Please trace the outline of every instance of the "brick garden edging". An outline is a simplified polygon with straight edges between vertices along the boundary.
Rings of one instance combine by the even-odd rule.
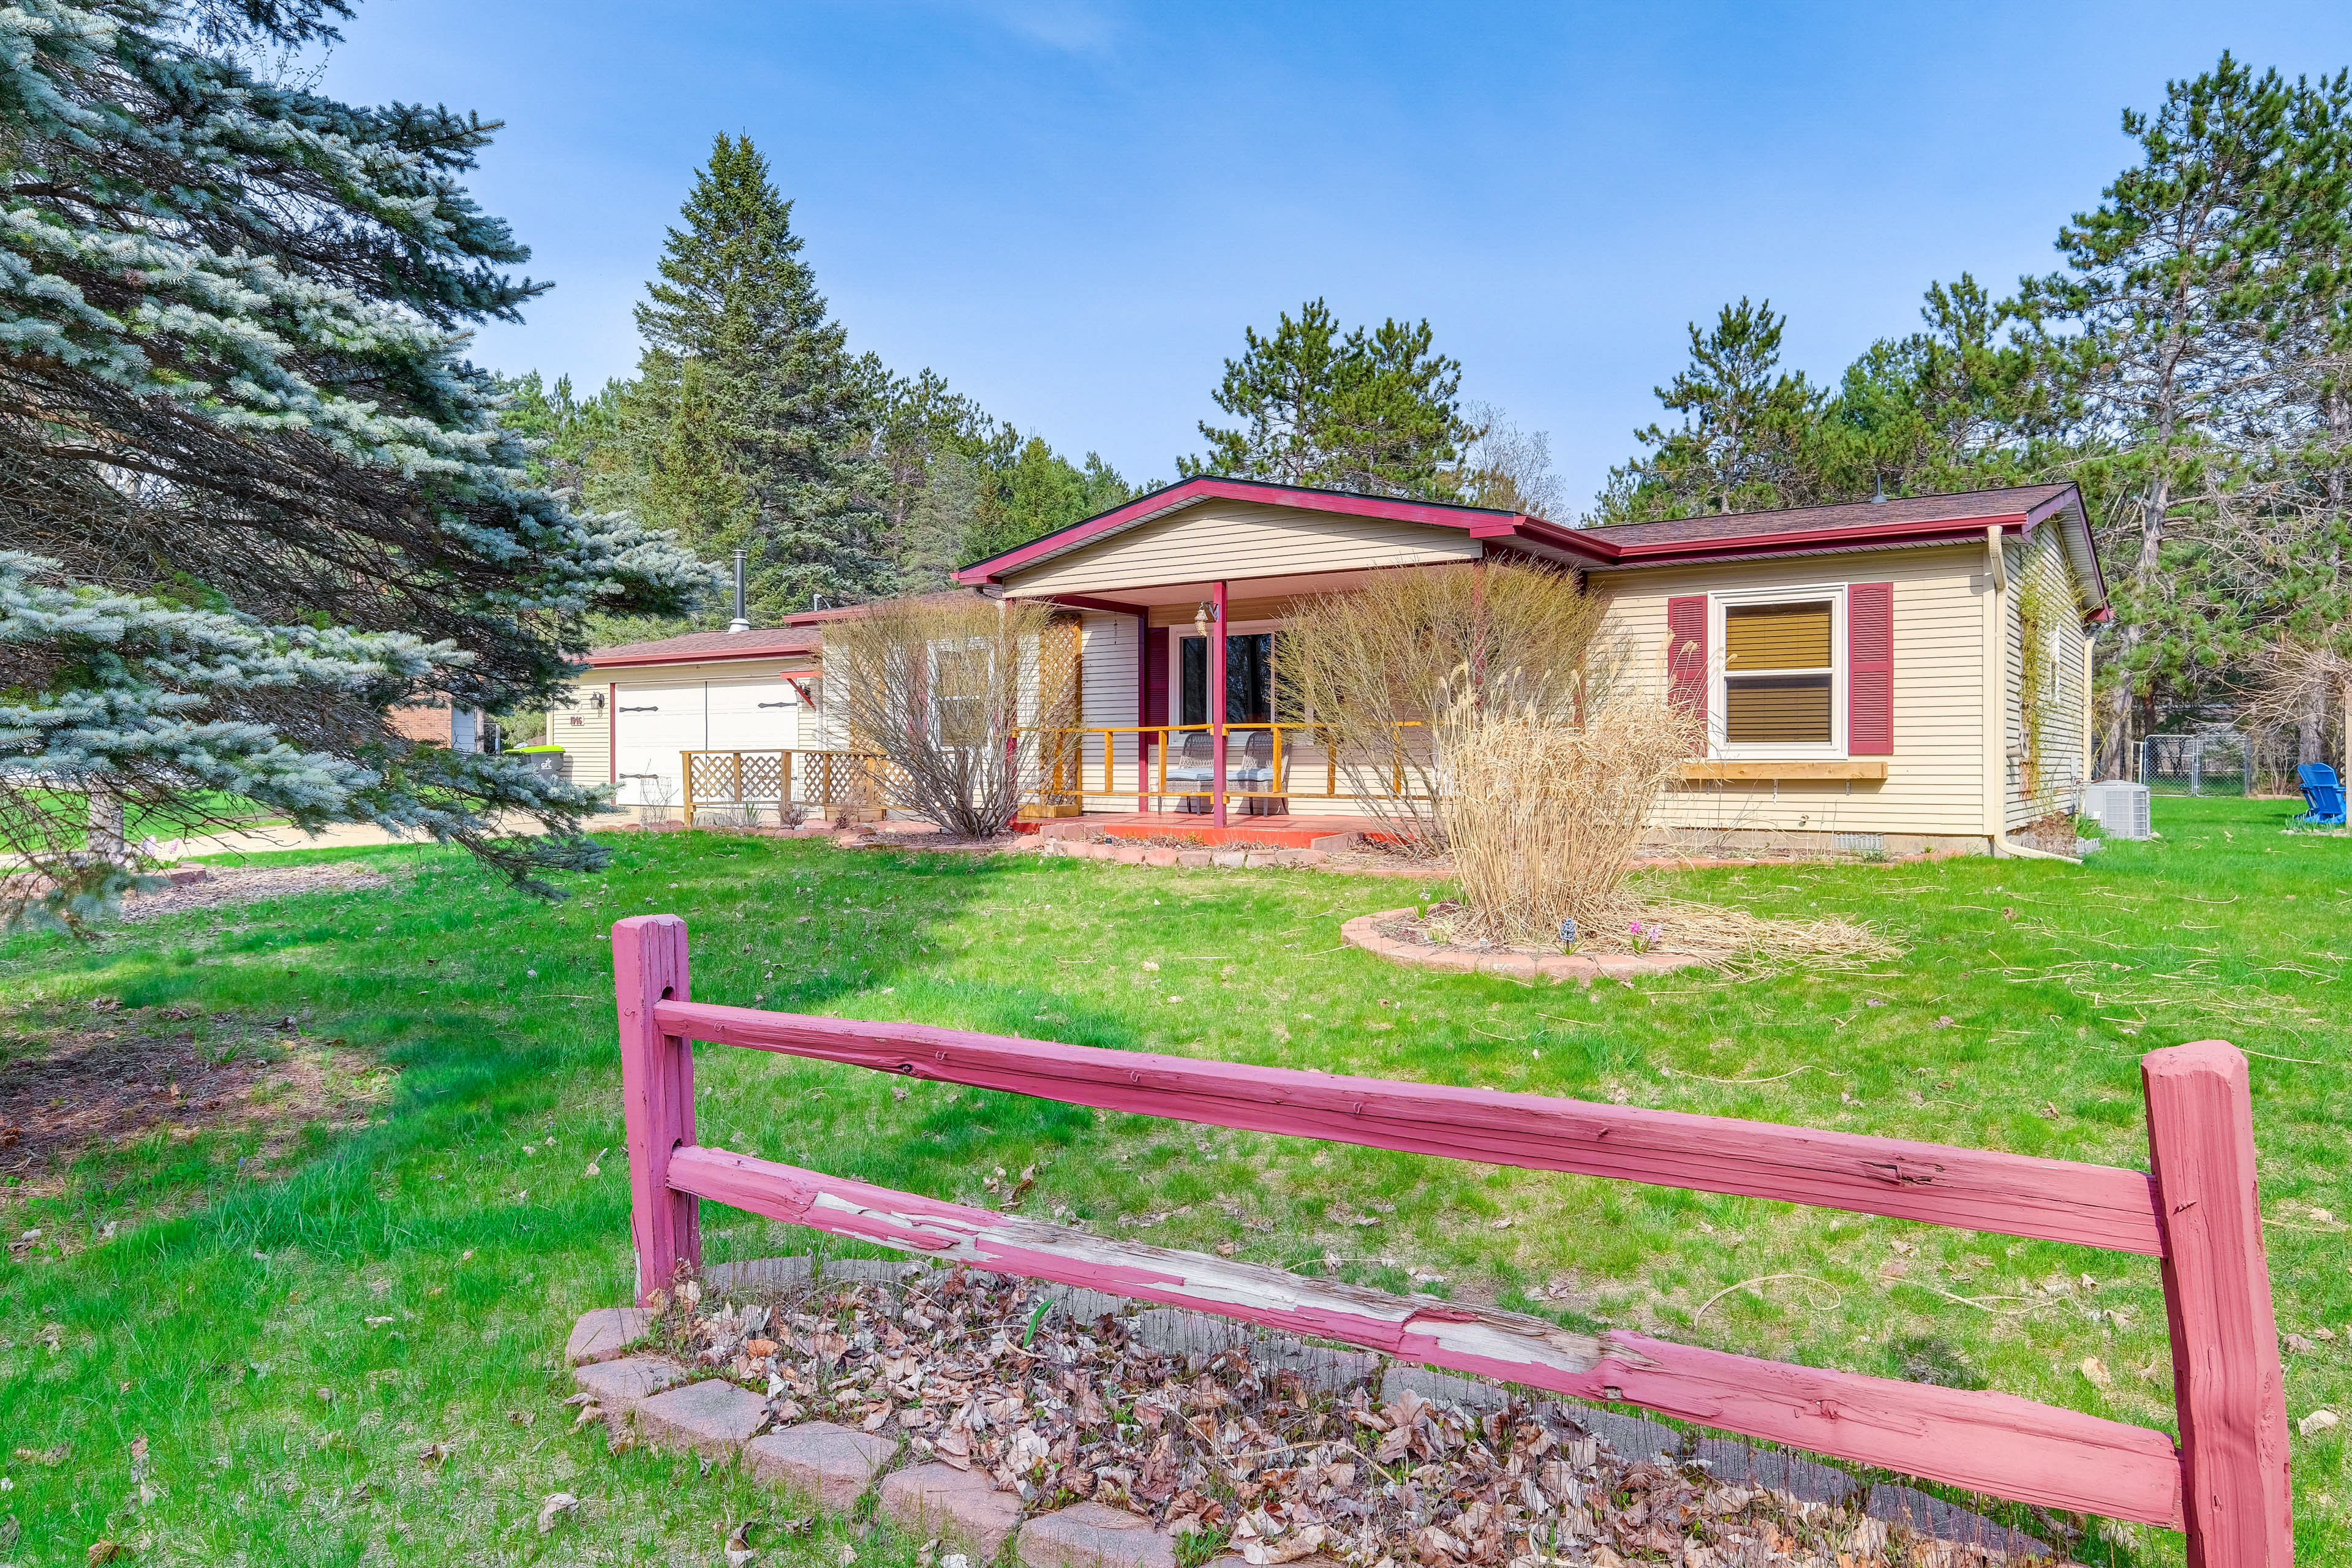
[[[1539,954],[1416,943],[1385,936],[1381,925],[1413,914],[1413,910],[1399,909],[1357,917],[1342,924],[1343,942],[1404,964],[1444,972],[1489,973],[1522,980],[1548,979],[1556,984],[1573,979],[1586,984],[1601,977],[1622,978],[1704,965],[1709,961],[1696,954],[1669,952],[1575,954]]]
[[[1109,861],[1119,864],[1166,867],[1242,868],[1319,867],[1329,858],[1325,851],[1310,848],[1236,846],[1220,848],[1177,848],[1042,837],[1031,853]]]
[[[630,1431],[651,1447],[697,1453],[717,1461],[739,1453],[755,1479],[804,1494],[831,1510],[845,1510],[872,1490],[881,1511],[918,1536],[939,1538],[981,1564],[997,1560],[1007,1543],[1028,1568],[1177,1568],[1176,1540],[1135,1513],[1089,1500],[1024,1520],[1020,1498],[996,1489],[987,1474],[931,1461],[891,1466],[908,1457],[897,1442],[819,1419],[763,1432],[766,1400],[721,1376],[638,1349],[653,1329],[656,1314],[643,1308],[593,1310],[577,1320],[565,1349],[578,1387],[601,1411],[615,1436]],[[1661,1423],[1583,1405],[1553,1405],[1552,1411],[1622,1456],[1705,1465],[1716,1480],[1785,1493],[1797,1503],[1862,1508],[1867,1516],[1933,1539],[1994,1548],[2021,1558],[2049,1558],[2044,1543],[1912,1488],[1861,1480],[1830,1465],[1723,1438],[1690,1436]],[[1486,1411],[1504,1408],[1512,1395],[1500,1386],[1414,1366],[1389,1365],[1367,1352],[1328,1352],[1280,1334],[1252,1341],[1244,1325],[1202,1312],[1153,1307],[1089,1290],[1052,1285],[1045,1292],[1075,1314],[1134,1310],[1137,1337],[1169,1351],[1247,1343],[1251,1352],[1335,1383],[1376,1382],[1383,1401],[1409,1389],[1425,1397]],[[818,1274],[811,1258],[796,1257],[715,1265],[704,1271],[707,1292],[807,1282]],[[827,1262],[824,1276],[895,1281],[924,1270],[926,1264],[854,1259]],[[1211,1560],[1206,1568],[1248,1568],[1243,1556],[1227,1552]],[[1294,1568],[1341,1568],[1332,1558],[1300,1560]]]

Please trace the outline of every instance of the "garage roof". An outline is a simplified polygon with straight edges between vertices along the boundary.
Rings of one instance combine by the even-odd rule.
[[[774,658],[813,652],[822,646],[822,633],[814,628],[793,626],[761,630],[702,632],[592,650],[587,662],[598,668]]]

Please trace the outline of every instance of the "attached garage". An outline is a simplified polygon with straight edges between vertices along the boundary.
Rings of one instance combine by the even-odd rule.
[[[819,724],[809,708],[817,692],[815,654],[822,638],[814,629],[795,627],[761,631],[703,633],[594,650],[590,657],[593,674],[573,686],[565,703],[548,716],[547,743],[564,747],[564,772],[574,783],[612,784],[616,806],[678,809],[684,799],[683,753],[699,751],[787,751],[814,745]]]

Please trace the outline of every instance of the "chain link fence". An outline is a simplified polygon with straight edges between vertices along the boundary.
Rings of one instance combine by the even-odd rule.
[[[2251,735],[2231,729],[2185,733],[2147,735],[2138,743],[2136,777],[2156,795],[2263,796],[2297,795],[2296,766],[2299,755],[2293,734]]]

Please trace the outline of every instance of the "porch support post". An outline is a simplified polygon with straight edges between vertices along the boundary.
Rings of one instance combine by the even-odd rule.
[[[1226,776],[1227,740],[1225,723],[1227,674],[1226,666],[1226,632],[1227,584],[1220,579],[1212,585],[1213,621],[1208,647],[1207,712],[1213,737],[1213,777],[1212,785],[1213,826],[1221,828],[1227,825]]]
[[[1149,755],[1151,739],[1143,732],[1142,727],[1150,722],[1150,641],[1152,634],[1148,608],[1136,614],[1139,640],[1137,651],[1138,702],[1136,712],[1137,784],[1138,788],[1137,806],[1139,814],[1149,814],[1152,809],[1150,794]],[[1106,737],[1106,745],[1111,744],[1110,738]]]

